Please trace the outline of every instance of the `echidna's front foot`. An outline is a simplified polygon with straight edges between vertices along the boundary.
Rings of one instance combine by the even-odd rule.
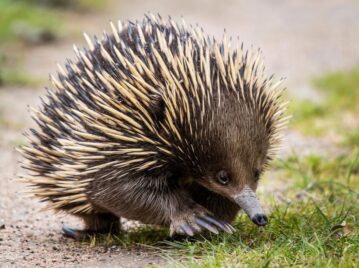
[[[221,230],[232,234],[235,229],[228,223],[224,221],[219,220],[214,217],[207,211],[204,209],[198,208],[193,210],[184,212],[184,213],[178,215],[172,220],[170,228],[171,236],[175,234],[192,236],[196,234],[200,233],[204,230],[206,230],[216,234],[218,234]]]

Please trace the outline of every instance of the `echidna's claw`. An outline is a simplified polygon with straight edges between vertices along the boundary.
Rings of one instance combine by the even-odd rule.
[[[171,237],[175,234],[181,235],[185,235],[191,237],[196,235],[202,233],[202,231],[208,231],[218,235],[220,231],[223,231],[232,234],[234,229],[230,224],[223,220],[218,219],[213,216],[213,214],[204,208],[199,206],[191,210],[180,213],[175,217],[171,219],[170,230]]]
[[[211,224],[207,222],[203,219],[198,217],[197,219],[196,217],[196,223],[200,226],[216,234],[218,234],[219,233],[216,227]]]
[[[224,225],[225,224],[227,227],[231,232],[232,233],[236,231],[236,229],[230,224],[226,222],[222,221]]]
[[[189,224],[185,223],[186,224],[182,224],[181,227],[180,227],[183,232],[190,236],[193,236],[194,234],[193,230],[191,226]]]
[[[232,233],[232,229],[227,226],[230,225],[223,221],[220,221],[216,219],[209,215],[202,215],[201,218],[212,224],[213,224],[221,229],[226,232],[231,233]]]
[[[185,236],[185,232],[182,228],[178,228],[174,234],[171,236],[179,236],[177,237]]]
[[[80,230],[69,227],[65,225],[62,229],[63,231],[63,235],[66,237],[72,238],[79,241],[79,240],[83,240],[87,235],[88,233],[85,231]]]

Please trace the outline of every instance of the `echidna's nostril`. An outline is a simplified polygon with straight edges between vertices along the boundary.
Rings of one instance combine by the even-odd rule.
[[[266,215],[262,214],[255,214],[252,218],[251,220],[257,225],[259,226],[263,226],[267,224],[268,223],[268,219]]]

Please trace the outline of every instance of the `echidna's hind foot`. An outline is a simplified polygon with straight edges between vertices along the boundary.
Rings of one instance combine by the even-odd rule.
[[[76,240],[80,241],[88,237],[91,234],[88,231],[84,230],[75,229],[65,225],[62,229],[63,233],[64,236],[67,237],[72,238]]]
[[[100,233],[113,233],[115,234],[120,232],[120,228],[121,226],[119,217],[116,216],[110,213],[97,213],[99,214],[81,215],[77,215],[84,220],[86,228],[82,230],[72,228],[64,225],[63,230],[64,236],[72,238],[76,240],[82,240],[92,235]]]

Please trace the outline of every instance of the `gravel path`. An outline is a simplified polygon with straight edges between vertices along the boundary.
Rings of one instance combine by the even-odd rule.
[[[350,68],[359,62],[359,3],[353,0],[343,1],[316,1],[281,1],[277,0],[257,1],[236,1],[232,0],[222,1],[219,6],[218,1],[180,1],[170,5],[164,0],[157,2],[133,0],[121,2],[112,7],[110,13],[99,15],[67,16],[63,18],[76,20],[75,28],[85,30],[90,33],[101,33],[102,28],[108,28],[107,19],[132,19],[141,18],[144,12],[151,11],[178,18],[183,14],[188,22],[199,23],[208,32],[220,37],[224,27],[231,34],[240,36],[244,43],[262,47],[267,69],[287,78],[285,84],[294,96],[306,98],[317,98],[310,85],[311,76],[332,70]],[[2,88],[0,90],[0,184],[0,267],[12,266],[21,267],[31,267],[36,265],[46,267],[100,267],[142,267],[152,263],[163,265],[165,261],[153,253],[137,249],[127,251],[117,247],[109,248],[98,247],[94,248],[74,242],[61,236],[60,230],[63,223],[74,225],[80,224],[77,220],[65,215],[48,212],[40,213],[36,210],[43,205],[34,200],[26,198],[21,192],[25,187],[14,180],[20,170],[18,165],[19,155],[15,152],[14,147],[24,142],[21,134],[31,123],[26,106],[39,104],[38,96],[45,92],[40,88]],[[23,51],[25,70],[35,76],[46,79],[49,72],[55,72],[55,62],[63,62],[65,57],[74,55],[71,51],[73,42],[85,43],[72,36],[55,45],[38,47]],[[293,131],[288,131],[284,152],[321,151],[328,152],[327,148],[331,148],[330,141],[309,139]]]

